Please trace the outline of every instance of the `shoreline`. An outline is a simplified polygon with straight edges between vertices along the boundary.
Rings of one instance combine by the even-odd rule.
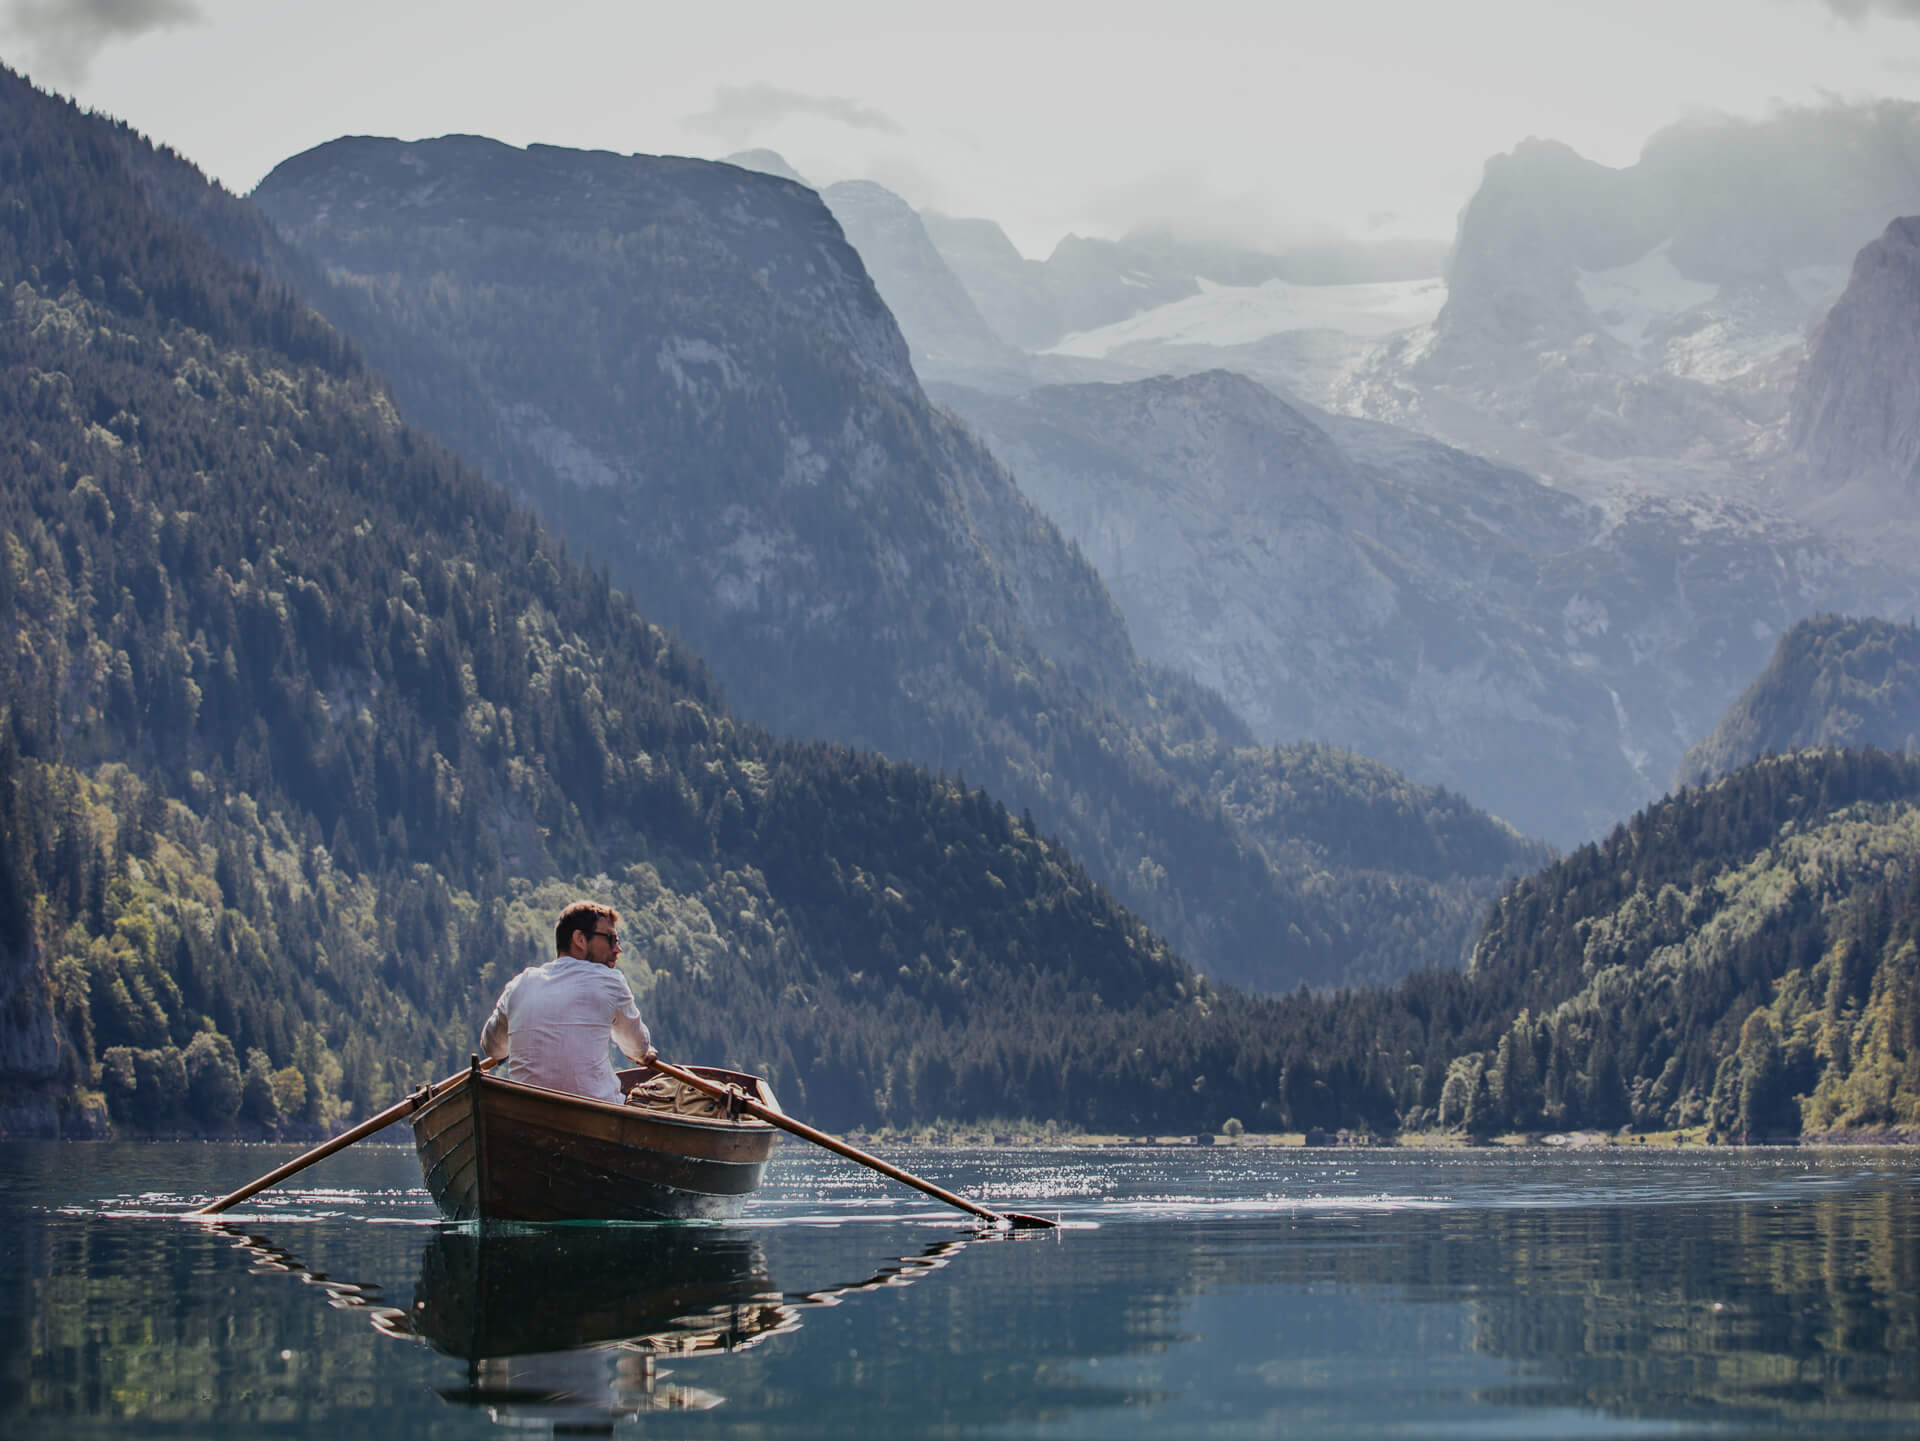
[[[1716,1137],[1707,1126],[1623,1134],[1586,1130],[1540,1133],[1506,1133],[1482,1140],[1447,1131],[1405,1132],[1383,1137],[1351,1132],[1264,1132],[1130,1135],[1018,1129],[998,1130],[935,1126],[911,1130],[849,1130],[838,1134],[857,1146],[962,1150],[1096,1149],[1328,1149],[1480,1151],[1510,1149],[1587,1150],[1664,1148],[1669,1149],[1736,1150],[1760,1147],[1812,1149],[1920,1148],[1920,1127],[1738,1140]],[[0,1142],[36,1142],[149,1144],[183,1142],[223,1143],[256,1147],[313,1146],[338,1133],[303,1127],[280,1135],[178,1131],[122,1136],[91,1134],[64,1136],[0,1133]],[[356,1144],[411,1146],[404,1138],[369,1138]]]

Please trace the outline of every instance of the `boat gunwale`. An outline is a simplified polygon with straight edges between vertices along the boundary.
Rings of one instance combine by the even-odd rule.
[[[734,1118],[689,1116],[651,1108],[607,1101],[500,1077],[470,1072],[453,1084],[437,1092],[411,1114],[416,1119],[461,1096],[464,1089],[477,1081],[483,1094],[490,1087],[522,1094],[565,1110],[583,1108],[590,1112],[705,1132],[747,1133],[776,1132],[779,1128],[744,1111]]]

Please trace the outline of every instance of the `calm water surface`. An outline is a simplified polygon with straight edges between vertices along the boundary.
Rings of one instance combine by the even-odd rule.
[[[891,1158],[967,1195],[1062,1218],[1061,1231],[986,1239],[856,1167],[787,1143],[744,1224],[568,1227],[482,1235],[437,1223],[410,1148],[363,1143],[213,1224],[179,1219],[180,1210],[268,1170],[298,1147],[0,1143],[0,1436],[471,1437],[506,1435],[1207,1437],[1920,1436],[1920,1154],[1910,1151],[1444,1153],[1274,1150],[904,1151]]]

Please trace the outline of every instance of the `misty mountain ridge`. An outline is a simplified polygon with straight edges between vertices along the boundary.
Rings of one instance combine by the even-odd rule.
[[[1024,386],[1032,368],[1025,355],[994,333],[931,239],[922,218],[894,193],[870,181],[843,181],[819,192],[860,257],[908,341],[916,373],[921,377],[966,378],[996,388]]]
[[[1055,344],[1019,376],[943,364],[933,349],[963,350],[995,303],[1032,322],[1045,278],[991,223],[923,216],[907,247],[854,215],[842,218],[940,395],[981,431],[1024,489],[1094,560],[1149,659],[1193,673],[1228,699],[1264,743],[1331,740],[1477,798],[1525,829],[1571,844],[1658,794],[1683,752],[1714,724],[1782,630],[1810,611],[1901,606],[1914,590],[1898,571],[1870,572],[1769,505],[1749,465],[1731,487],[1712,480],[1732,464],[1714,448],[1753,448],[1804,349],[1808,321],[1839,286],[1844,217],[1772,244],[1726,219],[1727,204],[1697,205],[1671,176],[1696,173],[1724,151],[1790,145],[1795,135],[1730,123],[1665,131],[1648,144],[1644,169],[1610,171],[1553,142],[1529,141],[1495,162],[1466,217],[1449,279],[1310,286],[1275,278],[1276,257],[1213,256],[1216,281],[1195,275],[1194,258],[1165,236],[1065,248],[1057,257],[1129,254],[1122,276],[1133,299],[1190,292]],[[1494,456],[1515,448],[1598,506],[1572,509],[1520,551],[1489,533],[1487,557],[1471,556],[1472,518],[1452,551],[1418,528],[1369,559],[1375,515],[1318,532],[1304,515],[1212,526],[1209,508],[1244,483],[1199,479],[1192,466],[1235,466],[1192,430],[1202,412],[1223,424],[1236,407],[1180,406],[1177,431],[1125,447],[1077,419],[1079,453],[1063,462],[1050,412],[1072,390],[1043,384],[1048,372],[1114,377],[1156,368],[1198,376],[1223,364],[1289,395],[1317,395],[1335,408],[1316,423],[1338,429],[1367,371],[1481,369],[1534,417],[1516,429],[1499,402],[1400,376],[1372,395],[1403,425],[1464,435]],[[1450,449],[1349,428],[1346,434],[1392,472],[1400,505],[1498,507],[1497,486],[1469,499],[1442,499],[1461,476],[1495,475]],[[1679,450],[1680,487],[1641,461],[1595,461],[1570,480],[1560,441],[1531,430],[1544,407],[1589,451]],[[1357,504],[1352,465],[1303,461],[1276,438],[1277,464]],[[960,328],[939,319],[955,314],[956,246],[971,253],[977,306]],[[855,192],[907,231],[912,209],[878,186]],[[1683,381],[1678,404],[1633,377],[1635,366]],[[1536,577],[1486,591],[1461,582],[1489,572]],[[1594,356],[1625,390],[1596,403]],[[923,235],[940,243],[954,274],[930,263]],[[1053,436],[1035,448],[1012,433],[1034,425]],[[1413,638],[1435,627],[1453,639],[1435,648]],[[1118,496],[1158,495],[1147,514]],[[1514,754],[1540,758],[1541,772],[1511,763]],[[1586,357],[1570,367],[1561,354],[1571,343]]]
[[[871,180],[849,180],[821,187],[915,350],[922,379],[1015,388],[1018,374],[968,376],[954,367],[979,363],[967,353],[979,346],[974,318],[961,316],[951,292],[958,287],[1004,350],[1088,358],[1125,343],[1125,337],[1069,343],[1205,295],[1282,289],[1310,307],[1321,293],[1352,287],[1357,297],[1373,286],[1387,293],[1413,286],[1431,294],[1444,264],[1444,247],[1420,241],[1303,240],[1268,249],[1195,239],[1166,224],[1141,227],[1117,239],[1063,235],[1045,260],[1027,260],[996,221],[919,210]],[[795,180],[802,179],[778,152],[752,149],[725,156],[725,162]],[[1028,368],[1037,382],[1066,375],[1057,367]],[[992,368],[1006,370],[1011,359],[1002,352]],[[942,265],[925,255],[927,243],[938,252]],[[1383,333],[1377,320],[1361,333]],[[1423,303],[1414,312],[1430,320]]]
[[[1780,112],[1763,120],[1697,119],[1657,132],[1634,165],[1617,170],[1588,161],[1557,141],[1531,140],[1492,160],[1462,219],[1447,276],[1447,303],[1432,325],[1345,355],[1335,371],[1288,370],[1284,378],[1330,409],[1413,426],[1596,498],[1632,489],[1797,510],[1778,482],[1789,403],[1812,333],[1844,287],[1856,254],[1896,216],[1920,210],[1920,105],[1880,102]]]
[[[1525,475],[1404,430],[1297,408],[1246,377],[1222,370],[1179,378],[1037,389],[1013,398],[938,386],[934,392],[972,424],[1104,576],[1143,653],[1220,691],[1264,743],[1327,740],[1471,797],[1524,830],[1572,846],[1660,794],[1680,757],[1757,671],[1774,636],[1830,597],[1848,569],[1828,545],[1805,533],[1790,538],[1755,518],[1650,498],[1612,509],[1583,502]]]
[[[1888,104],[1781,113],[1765,121],[1694,121],[1658,133],[1630,168],[1598,166],[1557,141],[1530,140],[1488,163],[1444,278],[1309,288],[1247,270],[1056,343],[1034,359],[1100,384],[1062,387],[1036,366],[1027,390],[937,386],[1102,571],[1145,655],[1192,671],[1227,697],[1263,741],[1324,737],[1471,795],[1524,827],[1569,843],[1659,794],[1682,754],[1714,725],[1787,627],[1818,611],[1906,614],[1920,584],[1909,541],[1920,513],[1906,496],[1920,430],[1910,338],[1920,332],[1920,288],[1903,277],[1898,227],[1859,255],[1857,300],[1836,304],[1860,245],[1880,232],[1920,171],[1920,107]],[[1520,560],[1538,587],[1461,587],[1484,568],[1441,553],[1433,532],[1363,560],[1372,532],[1349,461],[1309,461],[1277,424],[1266,461],[1274,474],[1311,475],[1350,507],[1314,541],[1317,511],[1243,513],[1258,468],[1227,457],[1259,445],[1195,429],[1245,421],[1209,373],[1226,370],[1308,402],[1326,431],[1363,417],[1513,465],[1589,505]],[[992,225],[927,219],[928,233],[970,248],[973,269],[957,264],[986,313],[1037,275]],[[1459,451],[1348,429],[1350,441],[1394,458],[1403,504],[1445,504]],[[1375,627],[1442,627],[1456,648],[1405,645]],[[1576,784],[1533,782],[1507,753],[1537,756]],[[1433,696],[1409,681],[1433,656],[1451,680]],[[1529,744],[1502,750],[1487,738],[1508,724],[1537,728]],[[1090,423],[1082,411],[1097,394],[1131,416]],[[1477,673],[1465,660],[1479,646],[1510,659]],[[1209,525],[1224,486],[1236,524]],[[1191,377],[1186,393],[1146,376]]]
[[[1119,242],[1067,242],[1046,262],[1025,261],[991,222],[922,218],[984,317],[1008,340],[1053,362],[1033,383],[1129,379],[1231,368],[1328,410],[1415,428],[1596,499],[1627,490],[1795,509],[1777,475],[1790,396],[1812,332],[1842,290],[1856,253],[1897,217],[1920,209],[1920,106],[1890,101],[1779,112],[1762,120],[1694,119],[1657,132],[1634,165],[1614,170],[1551,140],[1532,139],[1489,161],[1449,256],[1423,268],[1320,267],[1140,234]],[[1398,307],[1406,325],[1394,330],[1393,291],[1417,288],[1422,304]],[[1048,266],[1081,277],[1071,283],[1045,281]]]
[[[1291,770],[1299,759],[1255,752],[1242,720],[1183,674],[1143,664],[1100,578],[965,427],[924,400],[900,333],[830,209],[809,190],[730,165],[449,141],[338,141],[283,163],[257,189],[254,199],[332,280],[308,299],[357,338],[394,383],[402,408],[515,489],[709,662],[740,712],[787,734],[827,737],[968,777],[1064,840],[1104,883],[1212,975],[1273,988],[1421,963],[1362,885],[1329,862],[1341,838],[1288,835],[1284,809],[1258,827],[1222,808],[1218,790],[1265,766]],[[1479,900],[1534,848],[1499,826],[1462,851],[1458,883],[1393,878],[1439,963],[1457,959]],[[1368,778],[1352,803],[1452,812],[1455,800]],[[847,199],[900,219],[889,197],[856,190]]]

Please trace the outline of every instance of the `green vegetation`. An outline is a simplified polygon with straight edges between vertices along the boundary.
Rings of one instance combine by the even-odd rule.
[[[649,1006],[677,1053],[753,1065],[811,1113],[833,1121],[922,1116],[951,1078],[997,1112],[1088,1105],[1120,1053],[1172,1008],[1205,1009],[1211,992],[1063,855],[975,788],[836,747],[786,744],[731,719],[702,666],[441,447],[398,423],[384,391],[318,317],[147,206],[110,135],[7,77],[0,276],[10,313],[0,332],[0,599],[6,684],[1,928],[11,969],[32,974],[62,1024],[58,1080],[69,1100],[103,1092],[117,1119],[141,1129],[364,1112],[464,1054],[493,990],[533,955],[561,899],[588,890],[627,908]]]
[[[437,442],[407,427],[353,348],[310,311],[150,205],[117,132],[0,75],[0,693],[0,1101],[39,1086],[80,1130],[102,1111],[131,1132],[330,1126],[460,1062],[498,985],[544,948],[560,903],[583,891],[621,907],[643,1003],[670,1054],[761,1071],[794,1109],[834,1128],[1033,1117],[1105,1133],[1197,1134],[1236,1119],[1256,1131],[1459,1126],[1470,1132],[1709,1123],[1730,1137],[1915,1126],[1920,759],[1870,751],[1803,751],[1681,793],[1506,892],[1466,971],[1427,969],[1391,988],[1256,999],[1203,980],[1035,825],[966,782],[827,744],[781,741],[731,715],[702,664]],[[1249,752],[1198,740],[1168,753],[1207,795],[1158,845],[1218,867],[1222,911],[1185,917],[1310,953],[1357,913],[1351,876],[1377,875],[1384,938],[1422,913],[1402,906],[1410,876],[1442,891],[1498,862],[1515,840],[1459,802],[1334,751]],[[1199,826],[1212,804],[1338,899],[1281,925]],[[1427,913],[1460,924],[1469,902]]]
[[[1872,751],[1807,751],[1754,764],[1703,790],[1683,792],[1510,891],[1492,913],[1462,994],[1499,996],[1506,1014],[1458,1024],[1437,1119],[1480,1134],[1519,1130],[1707,1125],[1727,1137],[1789,1137],[1808,1131],[1882,1131],[1920,1127],[1920,1013],[1915,946],[1920,937],[1920,761]]]
[[[1766,755],[1809,746],[1874,747],[1911,750],[1920,744],[1920,627],[1881,619],[1825,615],[1802,621],[1781,637],[1767,667],[1727,713],[1712,735],[1688,752],[1677,772],[1677,784],[1698,784]]]

